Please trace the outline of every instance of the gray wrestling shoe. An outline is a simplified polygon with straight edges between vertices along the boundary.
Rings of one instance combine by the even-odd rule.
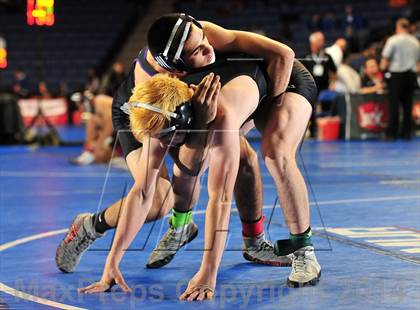
[[[169,228],[152,253],[149,258],[146,265],[147,268],[159,268],[164,266],[168,264],[174,257],[178,250],[188,243],[192,241],[198,234],[198,227],[193,221],[181,227],[175,229],[171,223],[171,217],[169,220]]]
[[[292,263],[291,257],[289,255],[283,256],[279,256],[275,254],[273,244],[269,241],[265,239],[264,233],[262,233],[256,237],[247,237],[243,236],[243,246],[242,248],[243,256],[246,260],[260,264],[275,266],[290,266]]]
[[[321,274],[321,267],[318,262],[316,258],[313,246],[307,246],[295,251],[292,255],[292,270],[288,278],[287,283],[288,287],[301,287],[310,285],[312,286],[316,285],[320,278]]]
[[[82,255],[96,239],[105,235],[95,232],[92,222],[92,218],[93,214],[85,213],[76,216],[71,225],[64,239],[60,243],[56,251],[56,265],[62,272],[69,273],[74,271],[79,262]]]

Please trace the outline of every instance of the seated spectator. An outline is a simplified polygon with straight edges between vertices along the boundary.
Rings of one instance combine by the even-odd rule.
[[[361,94],[381,93],[384,91],[385,85],[382,74],[379,70],[379,66],[377,61],[373,58],[368,58],[365,62],[363,67],[364,71],[362,79],[362,83],[360,91]]]
[[[346,64],[343,64],[338,67],[337,74],[337,81],[335,85],[335,91],[344,94],[354,94],[360,91],[361,84],[361,80],[360,76],[357,71],[356,71],[350,66]]]
[[[357,72],[361,72],[363,69],[364,64],[366,60],[372,58],[376,59],[378,55],[377,51],[378,47],[378,43],[372,43],[361,53],[355,54],[351,54],[349,57],[349,63]]]
[[[94,111],[86,121],[86,138],[82,152],[79,156],[70,159],[70,163],[77,165],[89,165],[95,163],[106,163],[112,158],[113,136],[114,131],[112,123],[112,116],[111,111],[112,101],[112,97],[105,95],[98,95],[93,99]]]
[[[337,72],[337,78],[336,83],[332,86],[335,93],[335,97],[331,100],[327,116],[340,116],[340,123],[339,139],[345,139],[345,124],[346,116],[348,112],[347,110],[346,95],[358,93],[360,89],[361,83],[360,75],[350,66],[344,63],[338,67]]]

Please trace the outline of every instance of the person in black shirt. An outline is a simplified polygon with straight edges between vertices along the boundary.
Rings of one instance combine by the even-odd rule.
[[[311,72],[313,76],[318,89],[318,93],[329,88],[330,82],[334,81],[337,69],[331,56],[324,51],[324,46],[325,40],[324,35],[320,32],[316,32],[310,35],[310,45],[311,53],[306,56],[303,62],[306,68]]]
[[[331,56],[325,52],[324,48],[325,40],[324,36],[322,32],[315,32],[310,35],[309,42],[310,40],[310,45],[311,53],[306,56],[302,62],[306,68],[310,71],[313,76],[318,89],[318,96],[322,91],[330,89],[331,84],[335,82],[337,69]],[[314,109],[312,114],[310,128],[312,138],[315,137],[316,129],[316,124],[315,117],[316,109]],[[325,108],[323,105],[323,111]]]

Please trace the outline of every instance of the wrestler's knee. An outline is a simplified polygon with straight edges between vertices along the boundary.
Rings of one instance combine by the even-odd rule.
[[[291,151],[291,144],[282,132],[274,130],[266,132],[262,139],[261,145],[263,158],[269,158],[274,159],[283,154],[287,153]]]
[[[285,175],[290,166],[296,164],[295,155],[295,148],[293,144],[289,141],[277,133],[273,133],[270,137],[266,137],[262,142],[262,151],[263,157],[268,166],[272,166],[275,168],[279,175]]]

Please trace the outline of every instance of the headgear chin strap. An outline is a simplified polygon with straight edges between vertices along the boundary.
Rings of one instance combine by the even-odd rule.
[[[167,70],[172,71],[188,71],[189,67],[183,60],[181,57],[182,52],[190,30],[192,25],[193,24],[202,29],[202,25],[196,20],[192,17],[183,13],[181,13],[178,19],[173,28],[164,50],[162,53],[153,54],[155,61],[161,66]]]
[[[185,102],[178,106],[174,112],[165,111],[155,106],[145,103],[139,102],[135,102],[130,105],[135,108],[142,108],[171,117],[170,118],[169,126],[159,131],[158,136],[162,136],[177,130],[189,130],[192,128],[193,118],[193,113],[192,106],[191,102]],[[182,140],[181,144],[184,142]]]

